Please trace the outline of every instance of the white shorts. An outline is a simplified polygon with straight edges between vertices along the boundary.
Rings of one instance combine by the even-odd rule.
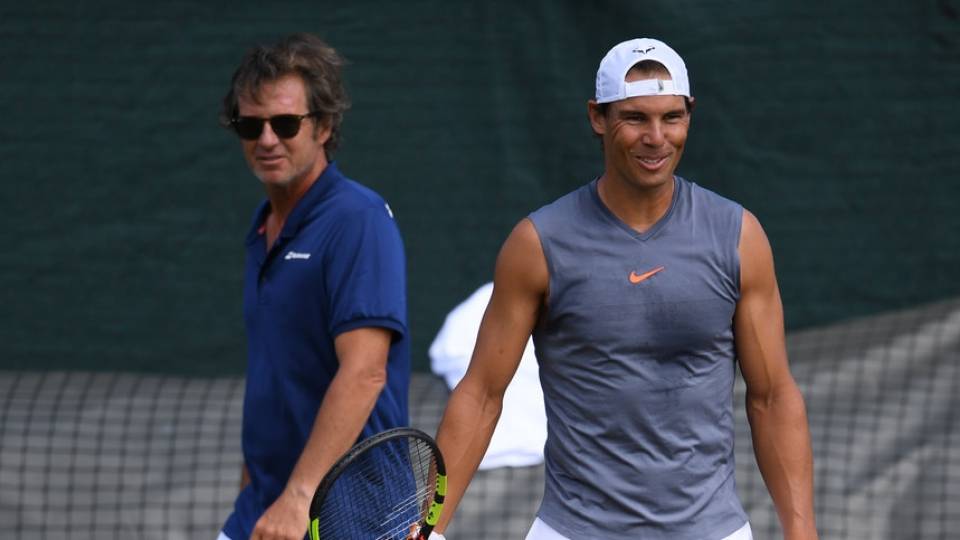
[[[570,540],[548,525],[537,517],[532,525],[526,537],[526,540]],[[748,521],[745,525],[733,533],[720,540],[753,540],[752,531]]]
[[[221,531],[217,539],[218,540],[231,540],[225,533]]]

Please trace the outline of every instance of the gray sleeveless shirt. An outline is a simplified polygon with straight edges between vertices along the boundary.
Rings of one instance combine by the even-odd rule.
[[[732,403],[735,363],[732,323],[740,282],[738,247],[743,207],[677,176],[673,199],[666,216],[641,235],[622,222],[599,200],[596,180],[529,215],[541,241],[549,272],[549,295],[546,311],[533,334],[548,418],[545,492],[538,516],[570,539],[604,539],[705,540],[726,536],[748,521],[735,492]]]

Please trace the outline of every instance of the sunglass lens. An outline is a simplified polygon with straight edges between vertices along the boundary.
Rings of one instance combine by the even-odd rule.
[[[260,137],[263,127],[264,119],[253,117],[238,117],[233,122],[234,128],[236,132],[241,138],[249,140],[255,140]]]
[[[278,137],[286,139],[296,136],[299,131],[302,117],[295,115],[278,115],[271,118],[270,119],[271,128]]]

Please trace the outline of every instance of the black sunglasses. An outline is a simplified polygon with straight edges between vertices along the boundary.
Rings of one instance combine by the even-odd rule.
[[[290,114],[275,115],[269,118],[264,118],[249,116],[238,116],[231,119],[230,124],[240,138],[247,140],[257,140],[261,135],[265,121],[269,122],[272,130],[279,138],[288,139],[296,136],[299,132],[302,120],[306,118],[319,116],[319,112],[311,112],[302,115]]]

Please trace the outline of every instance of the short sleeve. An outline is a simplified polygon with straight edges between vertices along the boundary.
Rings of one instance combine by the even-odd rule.
[[[370,207],[345,214],[334,232],[334,239],[327,253],[325,284],[330,297],[329,332],[334,336],[362,327],[383,327],[395,332],[394,341],[407,334],[406,277],[406,266],[402,240],[397,226],[385,204],[382,208]]]

